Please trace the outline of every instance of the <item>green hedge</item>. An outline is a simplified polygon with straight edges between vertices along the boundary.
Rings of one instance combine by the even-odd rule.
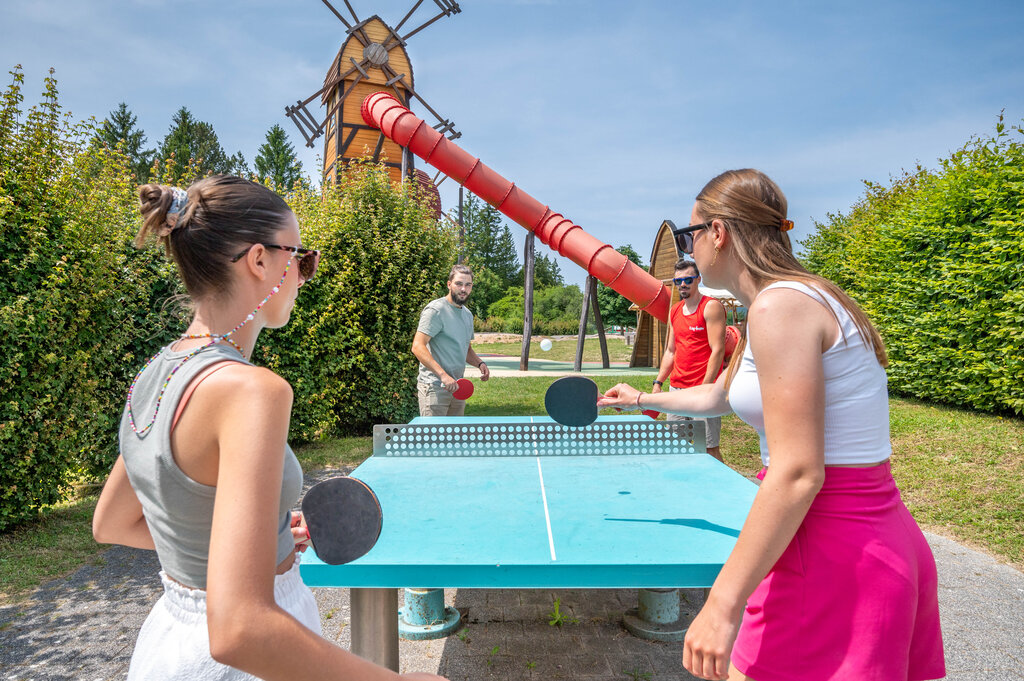
[[[157,248],[138,251],[130,244],[140,224],[135,183],[122,153],[94,144],[94,125],[75,123],[59,109],[56,82],[49,77],[41,105],[21,111],[23,75],[17,70],[0,106],[0,349],[0,531],[34,517],[40,507],[66,499],[72,481],[105,477],[117,455],[117,430],[128,385],[145,360],[187,326],[186,310],[173,302],[182,291],[174,268]],[[323,193],[301,189],[286,197],[300,220],[304,240],[325,252],[317,279],[303,287],[289,326],[262,334],[254,360],[269,365],[291,381],[295,391],[291,436],[293,443],[366,430],[371,423],[405,421],[415,413],[416,363],[410,345],[421,307],[439,294],[456,252],[456,235],[428,218],[414,187],[394,188],[381,166],[360,166]],[[172,159],[156,168],[156,181],[165,181],[176,169]]]
[[[130,245],[136,223],[134,186],[121,153],[89,145],[93,127],[74,123],[59,110],[55,80],[48,78],[42,104],[22,113],[22,73],[15,71],[0,108],[0,386],[0,530],[32,517],[40,507],[63,499],[72,480],[105,474],[116,457],[116,431],[127,386],[149,351],[167,339],[168,316],[161,313],[160,305],[176,290],[168,277],[168,267],[153,253],[137,252]]]
[[[457,253],[457,233],[436,223],[410,183],[396,190],[382,166],[363,164],[355,166],[341,176],[337,185],[323,190],[299,190],[286,197],[298,217],[304,243],[323,251],[318,277],[301,289],[291,321],[286,327],[262,333],[254,361],[272,368],[290,381],[295,393],[291,434],[293,441],[308,441],[352,433],[364,433],[376,422],[405,422],[416,415],[416,361],[410,347],[423,305],[438,296]]]
[[[864,307],[884,337],[890,355],[889,384],[895,393],[988,411],[1024,414],[1024,184],[1024,132],[1019,126],[1007,131],[1001,117],[994,136],[972,140],[931,171],[919,167],[886,186],[868,183],[864,197],[846,215],[833,215],[803,244],[805,265],[840,284]]]

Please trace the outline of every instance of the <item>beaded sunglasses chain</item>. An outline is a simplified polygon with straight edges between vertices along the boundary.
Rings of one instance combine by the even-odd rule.
[[[286,279],[295,254],[293,253],[286,265],[284,273],[280,281],[254,310],[247,315],[245,319],[230,331],[224,334],[208,334],[182,335],[178,340],[206,338],[211,338],[210,342],[191,351],[172,369],[163,383],[157,398],[153,415],[149,423],[143,428],[139,429],[136,425],[132,411],[132,396],[136,385],[139,379],[149,366],[162,354],[162,350],[148,360],[133,380],[128,392],[126,402],[128,419],[134,434],[141,436],[150,430],[155,423],[162,400],[172,378],[179,369],[189,360],[204,350],[222,341],[226,341],[232,346],[244,357],[243,349],[230,336],[236,332],[247,323],[253,320],[255,316],[271,297],[278,292]]]

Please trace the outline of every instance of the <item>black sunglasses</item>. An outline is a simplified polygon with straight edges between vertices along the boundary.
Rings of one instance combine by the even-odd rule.
[[[684,254],[693,254],[693,233],[700,230],[708,228],[712,225],[712,220],[701,224],[688,226],[684,228],[673,228],[672,232],[676,243],[677,249]]]
[[[290,246],[285,246],[274,244],[259,244],[266,248],[282,250],[290,252],[299,257],[298,262],[298,267],[300,276],[304,282],[310,281],[313,277],[317,269],[321,253],[317,250]],[[230,262],[236,262],[246,255],[255,244],[254,243],[232,258]]]
[[[692,284],[698,277],[696,276],[686,276],[682,277],[677,277],[672,280],[675,285],[679,286],[684,284],[688,286]]]

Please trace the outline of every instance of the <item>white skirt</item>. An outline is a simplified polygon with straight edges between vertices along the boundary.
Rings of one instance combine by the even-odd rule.
[[[206,609],[206,591],[186,587],[170,579],[160,571],[164,592],[148,616],[139,634],[131,660],[128,676],[128,681],[255,681],[257,677],[217,662],[210,656]],[[288,572],[275,576],[275,602],[313,632],[321,634],[321,622],[314,597],[299,575],[299,554]]]

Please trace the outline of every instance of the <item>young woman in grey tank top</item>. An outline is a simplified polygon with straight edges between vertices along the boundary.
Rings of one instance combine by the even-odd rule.
[[[282,377],[248,362],[261,330],[287,324],[300,287],[313,276],[320,253],[302,248],[297,220],[284,200],[263,186],[235,177],[219,176],[198,181],[186,191],[156,184],[139,188],[144,224],[135,242],[139,247],[155,236],[176,263],[194,307],[194,317],[180,339],[163,349],[144,366],[130,388],[121,428],[121,451],[97,504],[92,528],[97,541],[158,550],[164,593],[140,631],[128,679],[357,679],[394,681],[400,675],[357,657],[319,636],[320,620],[312,594],[299,579],[296,553],[305,536],[299,515],[290,512],[301,490],[301,470],[286,443],[293,391]],[[413,674],[422,681],[440,679],[431,675]]]

